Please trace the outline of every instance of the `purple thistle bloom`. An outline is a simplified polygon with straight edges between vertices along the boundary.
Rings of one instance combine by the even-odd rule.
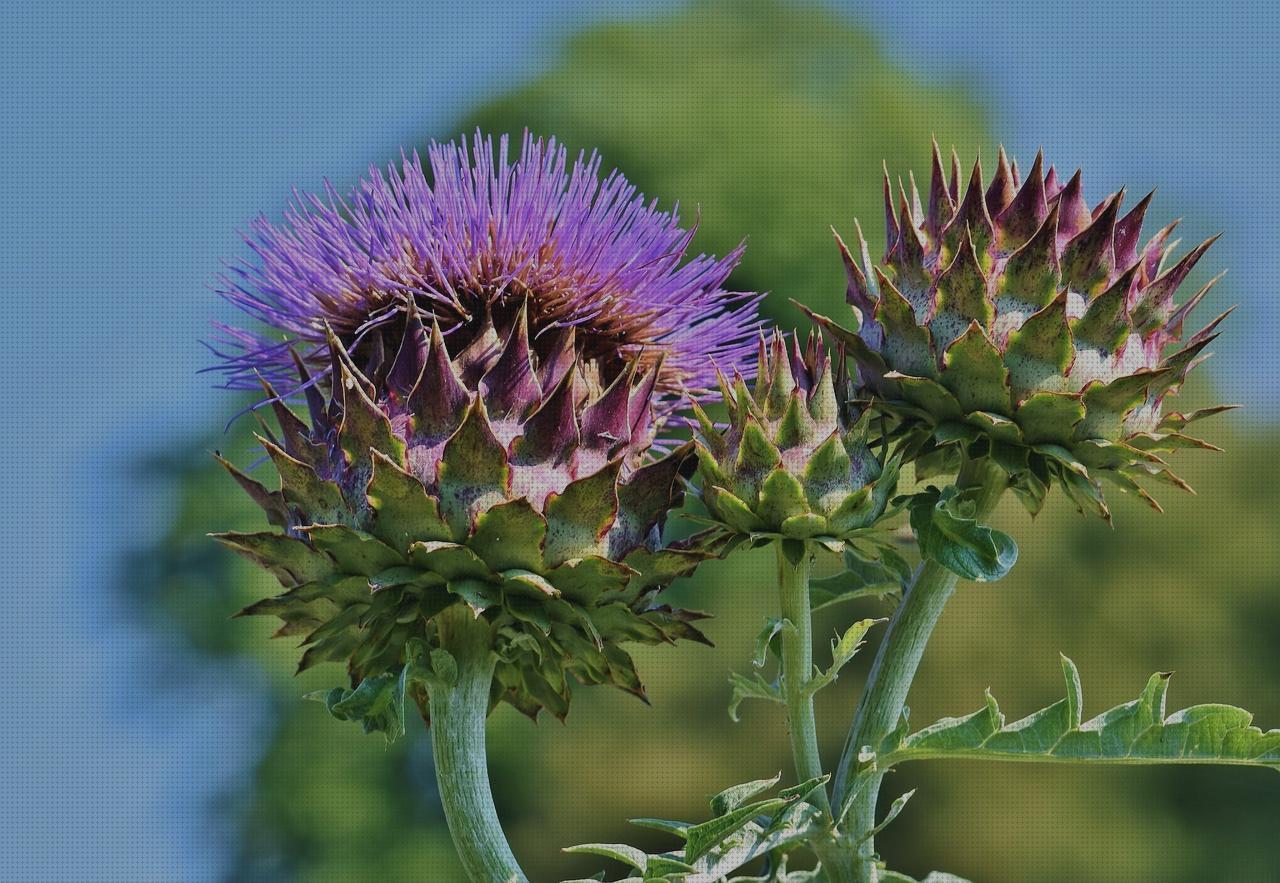
[[[761,295],[724,290],[724,282],[741,257],[741,246],[723,259],[705,255],[683,260],[695,230],[681,228],[676,212],[661,212],[616,170],[601,178],[601,157],[580,155],[570,166],[564,145],[525,135],[518,160],[510,161],[508,137],[499,139],[496,159],[493,140],[477,135],[470,150],[466,141],[429,147],[430,182],[416,154],[384,173],[376,167],[346,200],[327,184],[323,196],[300,194],[279,227],[259,217],[246,239],[258,260],[234,265],[221,279],[220,294],[274,330],[266,335],[219,324],[223,337],[215,349],[230,388],[254,388],[258,375],[283,384],[297,377],[290,349],[323,373],[329,366],[326,323],[353,354],[375,360],[396,351],[410,298],[421,312],[440,321],[451,351],[467,347],[489,316],[501,325],[526,301],[536,349],[543,332],[573,326],[584,357],[597,362],[605,378],[638,361],[643,369],[659,364],[658,391],[668,399],[715,389],[715,367],[751,373]]]

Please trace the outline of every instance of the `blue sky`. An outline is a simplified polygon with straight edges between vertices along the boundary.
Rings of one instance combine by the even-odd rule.
[[[234,672],[192,672],[181,696],[153,687],[146,670],[164,641],[130,626],[109,593],[117,549],[161,529],[165,500],[126,485],[126,455],[225,416],[222,401],[196,372],[209,358],[196,342],[223,308],[208,291],[221,259],[240,253],[237,232],[257,211],[278,211],[293,184],[313,188],[328,174],[341,181],[420,134],[445,127],[469,103],[547,64],[561,36],[610,11],[598,3],[543,2],[338,4],[10,3],[0,14],[0,153],[5,173],[0,231],[3,303],[14,312],[1,329],[6,452],[1,464],[9,613],[0,622],[10,713],[0,732],[0,792],[6,795],[0,842],[6,872],[19,879],[202,880],[219,874],[219,839],[202,826],[215,789],[252,763],[252,728],[227,728],[226,719],[247,720]],[[992,97],[1008,148],[1028,158],[1043,143],[1063,165],[1081,163],[1098,193],[1126,184],[1135,195],[1161,184],[1161,206],[1197,206],[1184,225],[1188,241],[1227,230],[1211,259],[1230,268],[1231,295],[1243,304],[1215,366],[1230,397],[1249,401],[1256,426],[1270,425],[1280,399],[1273,352],[1280,323],[1272,290],[1280,179],[1277,156],[1280,18],[1264,4],[1118,3],[1034,4],[870,0],[843,7],[874,24],[894,51],[932,77],[969,80]]]

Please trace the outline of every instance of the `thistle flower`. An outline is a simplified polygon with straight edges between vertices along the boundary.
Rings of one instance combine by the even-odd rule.
[[[258,261],[232,267],[222,279],[221,295],[272,328],[268,336],[222,325],[221,368],[233,388],[256,388],[258,374],[283,387],[293,377],[292,349],[317,372],[328,368],[327,324],[361,365],[394,352],[410,300],[440,323],[455,353],[474,342],[487,315],[503,326],[527,300],[533,348],[549,354],[556,329],[575,327],[580,351],[609,381],[634,361],[646,368],[661,361],[656,387],[665,413],[686,393],[705,393],[715,381],[708,356],[723,366],[749,364],[760,296],[726,291],[722,285],[742,254],[740,248],[722,259],[703,255],[684,260],[695,230],[681,227],[676,212],[661,212],[616,170],[601,178],[601,157],[580,155],[570,166],[564,146],[525,135],[519,158],[511,161],[506,136],[494,143],[477,133],[473,144],[435,144],[428,151],[430,181],[416,153],[385,174],[375,168],[347,200],[326,185],[324,196],[300,195],[281,228],[259,218],[247,240]]]
[[[327,700],[334,714],[360,716],[370,703],[361,686],[396,684],[395,675],[441,647],[446,612],[486,623],[496,660],[492,696],[535,718],[543,708],[562,719],[569,709],[570,683],[611,683],[643,697],[643,688],[622,642],[706,641],[694,624],[702,615],[660,605],[655,596],[709,554],[688,544],[664,545],[661,531],[695,462],[688,443],[655,460],[654,438],[672,408],[668,394],[704,387],[707,351],[740,362],[741,337],[756,328],[755,295],[728,294],[719,287],[735,260],[698,259],[677,267],[690,234],[640,200],[617,172],[600,183],[594,156],[566,174],[564,149],[526,138],[522,158],[508,165],[505,139],[495,168],[490,141],[479,142],[471,164],[463,147],[433,147],[434,184],[411,162],[401,176],[367,182],[352,205],[312,202],[315,212],[294,212],[288,231],[259,225],[261,265],[243,272],[232,299],[288,335],[282,346],[239,333],[242,350],[226,364],[233,382],[257,368],[280,427],[279,436],[261,440],[281,479],[276,491],[225,464],[284,533],[223,534],[222,542],[274,571],[288,591],[244,610],[283,619],[279,635],[306,635],[300,670],[323,661],[346,661],[355,691],[337,690]],[[284,405],[282,356],[291,359],[290,389],[305,391],[309,424]],[[400,725],[363,717],[367,727]]]
[[[729,429],[720,431],[701,408],[695,406],[698,428],[696,444],[704,504],[722,531],[742,537],[770,536],[796,540],[820,539],[838,551],[846,541],[881,517],[896,482],[897,459],[884,463],[869,447],[872,413],[859,407],[852,399],[853,390],[842,351],[833,369],[826,350],[813,332],[803,348],[794,336],[790,350],[777,330],[769,341],[759,336],[757,378],[752,392],[739,374],[731,384],[720,375],[721,392],[729,411]]]
[[[994,179],[986,186],[979,161],[962,195],[955,155],[948,181],[935,142],[928,208],[923,210],[913,181],[910,200],[899,182],[896,211],[886,169],[885,192],[888,241],[883,267],[872,265],[859,229],[860,260],[840,241],[849,282],[848,299],[862,323],[856,335],[821,315],[814,318],[850,349],[867,392],[897,423],[896,431],[925,472],[953,470],[961,448],[974,457],[988,456],[1010,473],[1016,490],[1032,513],[1039,511],[1050,483],[1059,483],[1078,505],[1109,517],[1098,478],[1106,478],[1160,508],[1136,479],[1152,477],[1186,488],[1160,455],[1181,447],[1214,447],[1182,432],[1189,422],[1225,409],[1214,407],[1188,415],[1165,412],[1165,402],[1203,355],[1225,313],[1180,345],[1184,322],[1217,279],[1179,306],[1173,295],[1214,240],[1210,239],[1172,261],[1171,224],[1142,244],[1141,227],[1151,194],[1122,215],[1123,189],[1090,208],[1084,199],[1079,171],[1063,185],[1039,154],[1024,181],[1001,151]]]

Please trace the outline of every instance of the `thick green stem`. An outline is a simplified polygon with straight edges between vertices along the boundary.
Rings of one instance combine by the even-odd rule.
[[[433,685],[429,692],[430,725],[434,760],[441,799],[452,838],[468,877],[475,883],[527,883],[527,877],[519,867],[503,833],[492,798],[487,767],[485,732],[491,686],[496,659],[491,646],[490,626],[482,619],[476,620],[461,603],[438,617],[441,646],[453,656],[458,674],[453,685]]]
[[[837,813],[847,812],[841,830],[842,840],[856,851],[853,880],[868,883],[875,880],[873,829],[878,795],[883,773],[856,777],[863,762],[858,758],[865,746],[877,746],[898,725],[908,694],[928,642],[946,604],[954,590],[959,577],[932,560],[920,564],[910,586],[890,622],[875,659],[836,772],[833,791]],[[1007,485],[1007,476],[996,467],[984,461],[967,462],[955,482],[959,488],[979,488],[976,516],[981,521],[990,515]]]

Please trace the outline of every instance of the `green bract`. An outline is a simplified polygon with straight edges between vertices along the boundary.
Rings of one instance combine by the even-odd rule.
[[[324,661],[346,661],[354,690],[327,697],[333,710],[392,733],[397,724],[355,708],[392,703],[393,683],[409,663],[449,667],[446,657],[436,653],[435,617],[458,604],[489,624],[498,660],[492,696],[535,718],[542,708],[563,719],[570,702],[569,682],[610,683],[643,697],[643,687],[622,644],[706,640],[692,624],[702,615],[657,604],[654,595],[674,579],[692,571],[705,553],[659,541],[667,512],[680,501],[678,478],[695,464],[688,444],[654,462],[642,463],[653,436],[652,393],[656,368],[641,373],[634,365],[605,384],[578,354],[571,329],[531,346],[523,308],[496,330],[490,320],[459,352],[451,352],[437,325],[428,333],[411,307],[400,352],[361,371],[332,335],[331,395],[309,385],[310,426],[288,409],[269,386],[267,394],[279,422],[281,437],[260,439],[280,477],[279,489],[270,490],[223,462],[281,531],[221,534],[219,540],[272,571],[287,590],[242,612],[278,616],[284,623],[276,635],[305,635],[300,670]],[[425,713],[424,679],[402,679],[399,703],[406,688]]]
[[[1183,323],[1214,282],[1179,306],[1174,293],[1214,240],[1210,239],[1171,262],[1168,226],[1143,245],[1140,227],[1151,196],[1121,216],[1122,190],[1091,209],[1083,198],[1079,172],[1063,186],[1052,169],[1044,174],[1039,154],[1024,182],[1001,152],[996,175],[987,187],[978,163],[962,196],[955,154],[948,183],[936,147],[927,210],[912,185],[910,199],[900,183],[895,211],[886,170],[887,249],[883,266],[872,266],[864,240],[857,258],[840,242],[849,279],[848,299],[862,323],[856,335],[821,315],[814,319],[847,346],[878,409],[895,419],[894,435],[926,473],[953,471],[963,450],[972,458],[989,455],[1006,470],[1030,511],[1038,512],[1051,482],[1059,484],[1079,505],[1109,516],[1098,479],[1103,477],[1157,505],[1136,480],[1152,477],[1186,488],[1160,455],[1182,447],[1213,447],[1181,432],[1193,420],[1224,409],[1216,407],[1188,415],[1164,412],[1164,402],[1202,357],[1222,316],[1181,344]]]
[[[790,351],[777,331],[769,342],[761,338],[757,379],[751,392],[740,375],[731,384],[721,375],[722,394],[730,415],[727,431],[720,431],[702,409],[695,407],[698,426],[696,442],[702,499],[719,530],[736,537],[753,539],[816,540],[836,551],[847,541],[875,523],[883,515],[897,478],[898,459],[882,460],[871,448],[872,413],[859,410],[850,398],[851,385],[843,370],[844,358],[837,359],[835,371],[817,337],[811,334],[803,351],[794,338]]]

